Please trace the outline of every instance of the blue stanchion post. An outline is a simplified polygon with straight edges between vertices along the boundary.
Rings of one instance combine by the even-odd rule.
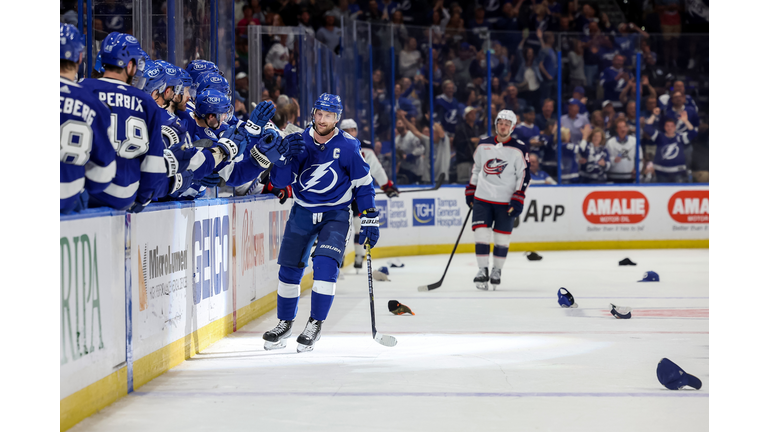
[[[562,166],[561,162],[562,154],[561,120],[562,112],[562,53],[559,48],[557,52],[558,69],[557,74],[558,74],[557,83],[557,181],[558,185],[562,183]]]
[[[175,0],[171,0],[166,3],[167,36],[168,56],[168,61],[175,65],[179,65],[176,58],[175,47],[175,19],[176,15],[175,10]]]
[[[78,21],[77,28],[81,35],[83,35],[83,28],[84,30],[83,21],[83,12],[84,0],[78,0]]]
[[[491,73],[491,56],[490,39],[490,35],[489,35],[487,51],[486,52],[487,85],[486,83],[487,91],[487,133],[490,137],[492,133],[492,91],[491,84],[492,80]],[[463,112],[459,114],[463,116]]]
[[[430,155],[431,183],[434,187],[435,181],[435,167],[434,144],[434,138],[433,121],[434,117],[433,106],[433,63],[432,36],[432,32],[430,29],[429,36],[429,79],[428,83],[429,87],[429,114],[430,122],[429,120],[430,140]]]
[[[93,7],[92,0],[87,0],[86,13],[88,36],[86,40],[86,70],[84,76],[86,78],[90,77],[93,69],[93,51],[94,35],[95,33],[93,29]]]
[[[641,162],[640,159],[640,146],[642,130],[642,126],[639,119],[641,94],[642,89],[641,82],[641,70],[640,65],[642,58],[642,54],[638,51],[636,54],[636,95],[635,118],[636,132],[635,130],[636,146],[636,157],[635,155],[636,163],[636,174],[635,179],[638,184],[640,183]]]
[[[390,75],[391,123],[391,174],[390,178],[396,185],[396,151],[395,147],[396,127],[396,100],[394,92],[395,80],[395,60],[394,37],[394,31],[390,28],[391,39],[390,54],[390,62],[391,66]]]

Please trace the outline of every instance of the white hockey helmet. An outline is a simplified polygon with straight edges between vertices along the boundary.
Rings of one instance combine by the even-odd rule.
[[[507,110],[506,108],[505,110],[501,110],[497,115],[494,125],[497,124],[500,119],[504,119],[510,121],[513,128],[515,126],[517,122],[517,118],[515,114],[512,110]]]
[[[340,122],[339,127],[342,130],[354,129],[358,129],[358,127],[354,119],[348,118],[350,119],[345,119]]]

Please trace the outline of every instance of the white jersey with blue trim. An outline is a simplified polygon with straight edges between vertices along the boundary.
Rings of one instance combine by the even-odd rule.
[[[288,166],[273,168],[272,184],[280,189],[290,184],[293,188],[295,203],[307,209],[317,213],[347,208],[354,199],[361,210],[375,208],[375,192],[369,166],[362,157],[360,141],[337,128],[333,130],[331,139],[322,144],[316,142],[314,138],[315,132],[311,126],[302,132],[305,144],[305,150],[301,155],[294,157]]]

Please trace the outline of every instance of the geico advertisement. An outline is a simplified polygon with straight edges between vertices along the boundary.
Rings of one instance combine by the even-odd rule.
[[[231,204],[197,207],[192,231],[192,243],[194,272],[192,285],[193,301],[197,313],[198,323],[198,328],[223,317],[232,310],[231,282],[232,274],[231,208]]]
[[[269,199],[234,203],[233,218],[231,222],[231,240],[233,249],[232,278],[235,289],[234,297],[235,301],[234,309],[241,308],[276,290],[278,269],[277,259],[282,233],[291,203],[291,200],[280,206],[278,200]]]
[[[190,331],[192,299],[194,280],[195,259],[192,241],[192,231],[195,210],[192,206],[186,208],[144,212],[131,216],[132,311],[134,359],[140,358],[184,336]]]
[[[587,187],[532,187],[527,190],[523,212],[515,221],[511,241],[515,243],[612,240],[708,239],[709,202],[707,186],[691,186]],[[379,244],[383,246],[430,244],[449,244],[454,241],[468,211],[462,187],[444,187],[436,191],[405,193],[396,198],[377,197],[376,204],[380,212],[381,239]],[[469,223],[460,242],[465,243],[473,242]]]
[[[103,216],[60,222],[60,397],[63,398],[113,373],[125,360],[125,273],[124,264],[125,250],[124,246],[125,218],[121,216]]]

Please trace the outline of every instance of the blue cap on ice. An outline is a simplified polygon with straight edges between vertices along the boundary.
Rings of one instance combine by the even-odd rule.
[[[387,266],[383,266],[379,268],[378,271],[387,275],[389,275],[389,271]]]
[[[562,308],[578,308],[578,306],[575,302],[574,298],[569,291],[565,288],[561,287],[558,291],[558,302]]]
[[[677,390],[682,388],[685,386],[689,386],[697,390],[701,388],[702,384],[701,380],[694,376],[687,373],[675,363],[666,358],[662,358],[657,365],[657,377],[660,383],[670,390]]]
[[[660,280],[659,276],[656,272],[652,271],[648,271],[644,273],[643,278],[642,280],[638,281],[639,282],[657,282]]]

